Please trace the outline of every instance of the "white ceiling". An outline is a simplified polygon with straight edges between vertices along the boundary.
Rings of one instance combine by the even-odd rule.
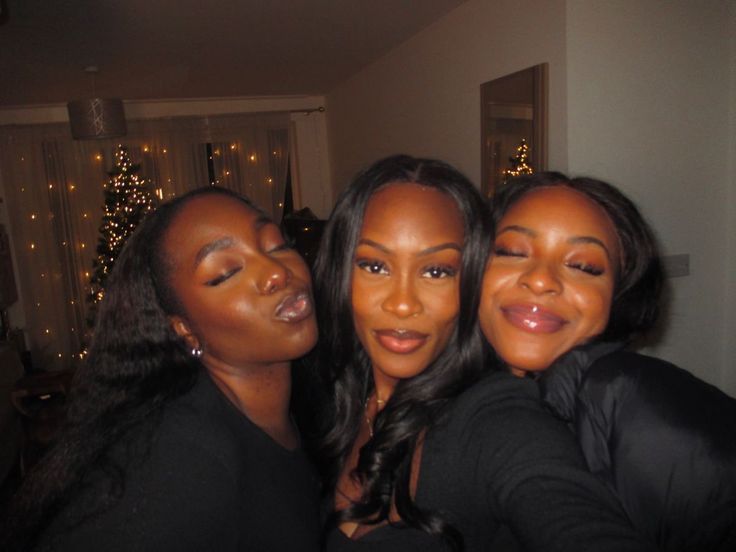
[[[92,96],[93,78],[83,70],[92,64],[100,69],[95,79],[95,96],[135,99],[323,94],[465,1],[461,0],[0,0],[3,12],[0,22],[0,106],[55,103]]]

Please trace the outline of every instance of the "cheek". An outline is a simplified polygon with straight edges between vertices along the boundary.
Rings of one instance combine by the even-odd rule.
[[[598,335],[604,331],[608,323],[612,302],[612,289],[607,286],[602,286],[590,289],[583,289],[577,294],[576,298],[581,314],[589,328],[588,334],[591,336]]]
[[[427,290],[424,301],[425,307],[432,318],[435,326],[440,334],[447,337],[451,334],[455,326],[459,313],[459,290],[457,285],[449,287],[445,290]]]

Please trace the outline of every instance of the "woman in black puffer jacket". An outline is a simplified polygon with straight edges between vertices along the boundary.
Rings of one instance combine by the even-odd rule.
[[[484,279],[480,313],[481,328],[500,360],[514,375],[537,378],[544,403],[574,429],[591,470],[606,480],[616,492],[634,524],[666,551],[736,551],[736,400],[670,363],[623,350],[626,344],[655,325],[664,278],[653,233],[631,201],[609,184],[588,178],[570,179],[560,173],[542,173],[513,180],[495,194],[492,205],[495,241]]]

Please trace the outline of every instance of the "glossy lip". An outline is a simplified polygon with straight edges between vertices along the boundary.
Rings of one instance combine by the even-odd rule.
[[[303,290],[289,294],[283,298],[274,310],[274,316],[277,320],[290,323],[295,323],[304,320],[312,315],[313,310],[312,301],[310,295],[307,291]]]
[[[554,333],[561,330],[568,322],[568,321],[550,310],[542,307],[536,304],[514,304],[500,308],[507,321],[516,327],[524,331],[532,333]]]
[[[374,330],[373,334],[380,345],[390,352],[397,354],[411,354],[423,346],[429,338],[429,334],[419,332],[405,329],[382,329],[378,330]]]

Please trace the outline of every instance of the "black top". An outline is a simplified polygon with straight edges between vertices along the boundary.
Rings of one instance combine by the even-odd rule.
[[[672,364],[647,356],[621,351],[618,344],[598,344],[578,348],[559,360],[540,380],[543,396],[552,409],[575,429],[586,459],[592,471],[602,477],[617,494],[635,526],[667,552],[736,550],[736,400]]]
[[[203,373],[191,391],[166,406],[161,424],[156,430],[149,454],[126,469],[123,496],[111,508],[70,530],[65,528],[69,519],[76,519],[90,496],[98,495],[106,480],[98,477],[67,507],[46,532],[39,545],[42,550],[168,551],[207,550],[228,551],[315,551],[319,549],[318,488],[316,474],[303,453],[284,449],[233,406],[213,383],[209,376]],[[123,456],[118,449],[114,456]]]
[[[428,431],[423,448],[415,500],[419,507],[436,511],[462,533],[466,551],[608,551],[653,550],[629,524],[619,504],[601,482],[587,470],[573,436],[566,426],[542,409],[536,383],[497,372],[487,377],[455,400],[441,423]],[[426,552],[445,549],[439,540],[417,530],[384,525],[353,541],[335,528],[328,537],[327,551],[394,551],[419,550]]]

